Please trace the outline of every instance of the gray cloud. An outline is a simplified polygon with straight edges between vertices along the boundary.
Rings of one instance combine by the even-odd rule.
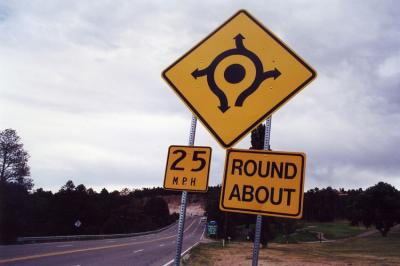
[[[0,5],[0,123],[3,128],[16,128],[31,155],[32,174],[37,187],[57,189],[68,179],[90,186],[115,188],[149,186],[161,186],[167,149],[170,144],[186,144],[190,123],[190,114],[184,105],[160,78],[161,71],[213,30],[239,9],[245,8],[282,39],[317,70],[319,78],[273,115],[272,144],[273,149],[305,152],[308,156],[306,186],[367,187],[382,180],[400,187],[400,153],[397,149],[400,145],[400,30],[397,11],[400,6],[397,1],[298,1],[189,1],[91,1],[32,1],[28,3],[4,1]],[[225,152],[200,124],[195,144],[213,146],[213,155],[211,184],[221,182]],[[237,147],[248,148],[250,142],[247,136]]]

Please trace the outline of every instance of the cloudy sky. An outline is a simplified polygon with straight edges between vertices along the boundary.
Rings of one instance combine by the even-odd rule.
[[[368,187],[380,181],[388,182],[400,189],[400,26],[398,1],[194,1],[125,1],[107,0],[85,1],[14,1],[0,0],[0,129],[11,128],[16,129],[31,157],[30,164],[35,186],[56,191],[69,179],[96,189],[138,188],[145,186],[162,186],[164,170],[168,146],[172,144],[187,145],[191,113],[160,77],[161,71],[241,8],[246,9],[283,40],[317,70],[318,78],[272,116],[271,146],[274,150],[301,151],[307,154],[306,188],[331,186],[349,188]],[[213,153],[210,183],[214,185],[221,182],[225,152],[199,123],[195,144],[212,146]],[[247,136],[235,147],[248,148],[251,139]]]

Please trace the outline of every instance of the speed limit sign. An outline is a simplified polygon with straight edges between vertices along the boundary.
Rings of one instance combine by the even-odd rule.
[[[192,146],[170,146],[169,148],[164,181],[164,188],[172,190],[199,192],[206,192],[208,189],[208,183],[210,166],[211,154],[212,151],[210,147]]]

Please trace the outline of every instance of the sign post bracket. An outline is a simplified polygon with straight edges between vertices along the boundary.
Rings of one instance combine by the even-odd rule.
[[[181,200],[180,212],[179,214],[178,231],[176,245],[176,252],[174,264],[175,266],[179,266],[180,264],[181,253],[182,249],[183,239],[183,235],[185,220],[187,203],[187,199],[188,195],[187,191],[183,191],[182,193]],[[196,129],[197,119],[193,114],[192,116],[191,125],[189,137],[189,146],[193,146],[194,144]]]

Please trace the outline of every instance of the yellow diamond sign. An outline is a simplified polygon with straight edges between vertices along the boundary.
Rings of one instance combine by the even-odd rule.
[[[223,147],[230,147],[275,111],[303,88],[316,77],[316,72],[275,35],[246,11],[241,10],[188,52],[180,58],[163,72],[163,77],[190,109],[201,121]]]

